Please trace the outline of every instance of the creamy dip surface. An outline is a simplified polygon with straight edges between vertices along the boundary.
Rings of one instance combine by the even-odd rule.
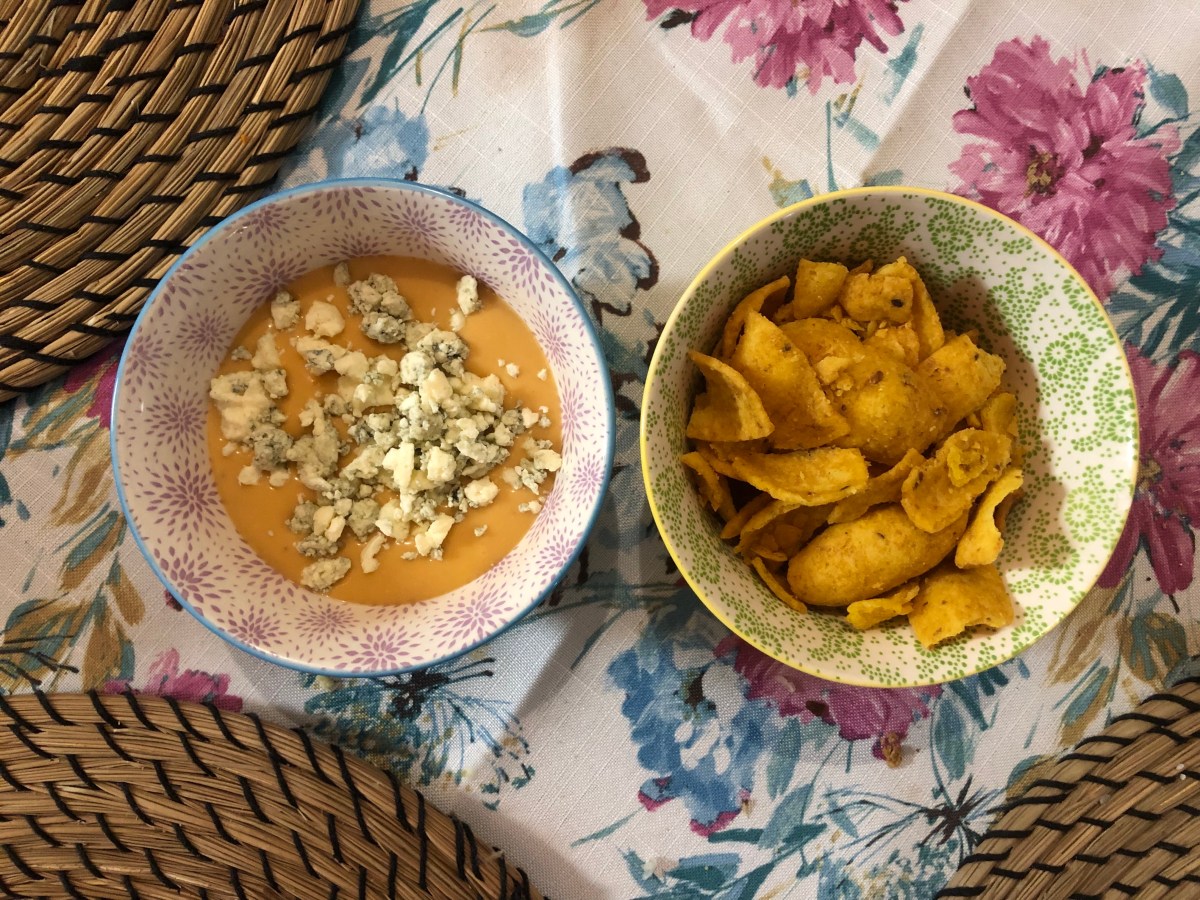
[[[436,263],[403,257],[369,257],[315,270],[285,287],[283,295],[257,309],[238,334],[213,383],[207,437],[219,494],[239,533],[265,562],[292,580],[346,601],[400,605],[433,597],[472,581],[507,555],[530,527],[553,483],[561,441],[557,390],[543,352],[519,316],[487,287]],[[319,474],[311,445],[320,440],[336,448],[337,462]],[[377,307],[379,276],[390,279],[400,297]],[[361,455],[360,472],[376,471],[374,478],[346,481],[339,473]],[[432,524],[421,516],[421,503],[442,496]],[[489,406],[499,379],[501,411],[473,408]],[[314,434],[331,426],[330,438],[314,439]],[[321,373],[334,355],[335,369]]]

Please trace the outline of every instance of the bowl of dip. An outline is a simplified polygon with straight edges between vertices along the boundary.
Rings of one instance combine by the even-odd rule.
[[[605,492],[613,457],[614,409],[607,367],[588,316],[571,287],[535,244],[508,223],[469,200],[407,181],[352,179],[317,183],[271,195],[223,221],[198,240],[165,275],[139,315],[123,353],[114,390],[111,447],[119,498],[139,548],[169,592],[202,623],[246,652],[301,671],[344,676],[396,673],[454,658],[513,625],[553,589],[583,547]]]

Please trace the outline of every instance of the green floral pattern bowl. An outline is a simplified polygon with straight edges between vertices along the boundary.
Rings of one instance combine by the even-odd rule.
[[[644,393],[641,426],[641,457],[646,489],[657,525],[683,576],[710,610],[736,633],[777,660],[820,677],[853,684],[893,687],[938,683],[970,675],[1015,656],[1059,623],[1095,583],[1117,542],[1130,507],[1138,457],[1136,409],[1131,378],[1121,344],[1094,294],[1067,262],[1032,232],[982,205],[945,193],[903,187],[856,189],[820,196],[779,211],[736,238],[709,263],[684,293],[668,321],[651,363]],[[1027,450],[1024,494],[1010,514],[999,568],[1016,603],[1016,622],[1000,630],[975,629],[927,652],[904,621],[858,633],[836,614],[797,613],[777,600],[718,534],[718,522],[702,503],[678,459],[686,449],[685,424],[698,381],[686,350],[711,348],[731,308],[749,291],[793,270],[799,259],[887,262],[905,255],[926,280],[947,328],[978,330],[981,345],[1007,360],[1004,386],[1018,396],[1020,437]]]

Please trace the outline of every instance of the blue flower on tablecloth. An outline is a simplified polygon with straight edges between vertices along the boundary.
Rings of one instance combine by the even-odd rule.
[[[323,131],[325,138],[319,148],[326,161],[327,177],[380,176],[416,180],[428,156],[430,139],[429,129],[423,114],[409,118],[399,109],[380,104],[369,108],[358,117],[340,117],[326,125]]]
[[[725,828],[741,812],[753,789],[755,768],[766,744],[772,743],[777,729],[767,702],[747,700],[733,666],[714,659],[710,637],[688,623],[696,610],[695,601],[675,603],[649,627],[637,644],[615,657],[608,670],[616,686],[626,693],[621,712],[632,724],[631,739],[638,748],[638,762],[651,773],[637,793],[644,808],[652,811],[677,798],[683,798],[693,831],[705,837]]]
[[[929,716],[940,687],[907,690],[857,688],[825,682],[786,667],[732,636],[715,642],[694,616],[699,607],[684,588],[677,602],[665,604],[636,644],[615,658],[608,670],[616,686],[626,692],[621,711],[631,724],[631,738],[638,747],[638,761],[651,774],[640,787],[637,798],[650,812],[679,797],[686,804],[692,830],[705,838],[729,826],[753,797],[759,759],[775,761],[777,783],[791,771],[785,760],[800,744],[835,733],[846,742],[868,742],[874,756],[897,764],[902,757],[901,743],[914,723]],[[774,795],[787,784],[772,783],[767,791]],[[808,739],[796,729],[808,727]]]
[[[622,192],[622,185],[645,182],[650,178],[643,154],[633,149],[614,148],[580,157],[568,167],[553,167],[543,181],[526,185],[523,195],[526,234],[551,258],[589,304],[598,320],[606,312],[623,317],[630,314],[636,290],[646,290],[657,282],[658,264],[651,250],[639,240],[641,229]]]

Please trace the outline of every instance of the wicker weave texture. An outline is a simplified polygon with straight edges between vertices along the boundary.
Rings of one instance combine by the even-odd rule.
[[[1117,719],[1101,734],[1083,741],[1048,773],[1007,805],[989,832],[940,894],[939,898],[979,897],[994,900],[1129,898],[1200,897],[1200,679],[1189,679],[1167,693],[1153,695],[1132,712]]]
[[[0,400],[40,384],[127,331],[156,281],[202,231],[264,192],[297,142],[341,54],[359,2],[353,0],[0,0]]]
[[[219,712],[218,708],[151,697],[37,694],[0,698],[0,896],[23,898],[248,898],[252,900],[330,898],[494,898],[540,900],[523,871],[508,864],[503,854],[478,843],[467,825],[436,810],[417,792],[335,747],[314,742],[303,732],[266,724],[254,716]]]

